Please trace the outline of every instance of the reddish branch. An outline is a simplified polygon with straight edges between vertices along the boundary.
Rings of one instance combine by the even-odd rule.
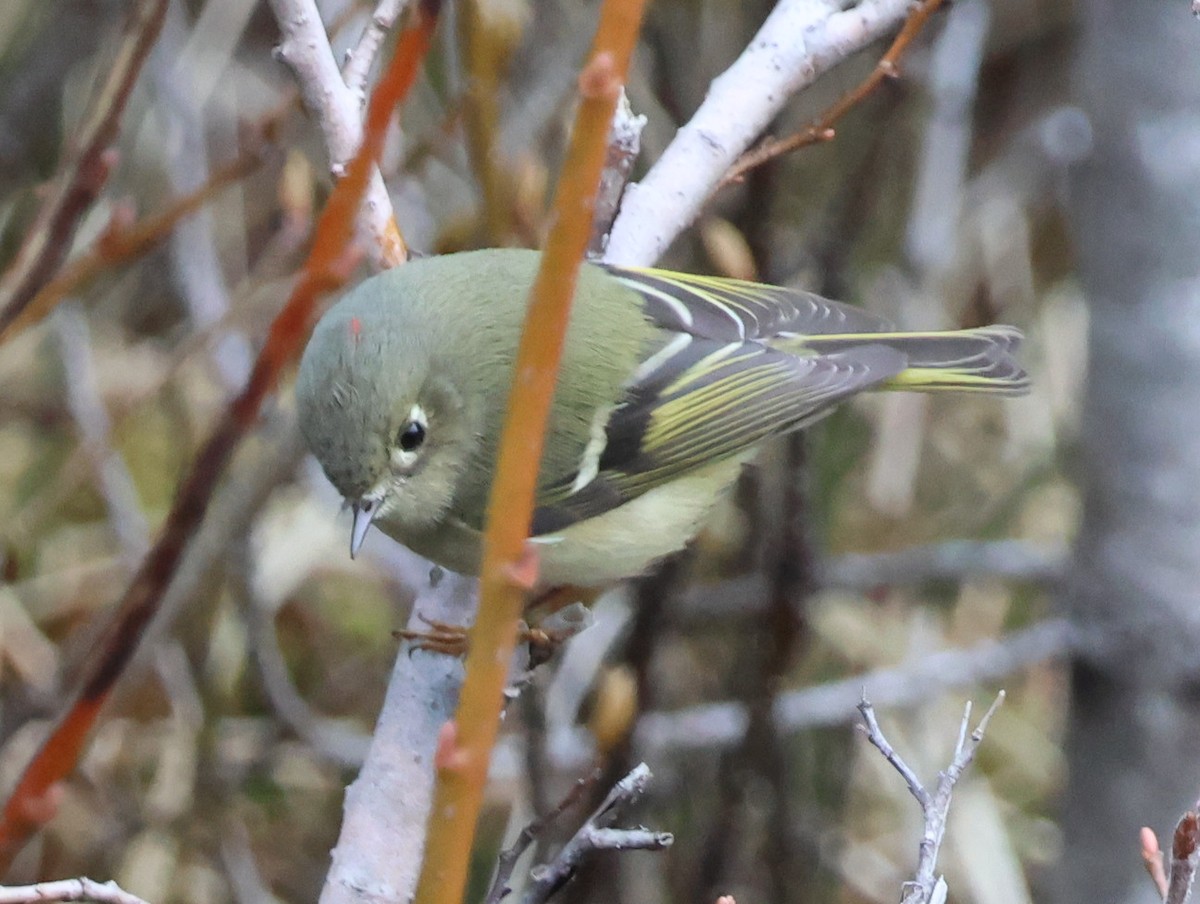
[[[73,769],[100,710],[133,655],[205,513],[214,490],[237,445],[256,421],[263,401],[274,388],[284,367],[298,355],[311,326],[319,296],[343,282],[354,259],[350,249],[356,215],[369,175],[380,154],[391,113],[409,91],[430,44],[440,4],[424,0],[400,38],[394,56],[370,101],[362,146],[333,192],[316,226],[314,244],[291,296],[273,323],[245,388],[230,406],[196,458],[159,535],[120,602],[110,626],[83,664],[80,693],[31,761],[6,804],[0,822],[0,872],[32,833],[53,815],[62,779]]]
[[[164,210],[131,224],[124,223],[115,215],[108,229],[91,249],[71,261],[41,287],[15,317],[0,327],[0,343],[41,320],[63,299],[110,267],[139,257],[166,239],[178,222],[198,210],[224,188],[253,172],[262,160],[261,150],[255,147],[213,173],[208,180],[194,191],[173,200]]]
[[[490,494],[484,545],[479,613],[471,634],[466,675],[455,720],[443,734],[439,750],[439,771],[427,836],[425,857],[415,899],[420,904],[461,902],[492,749],[497,734],[506,681],[526,592],[535,579],[536,566],[527,542],[545,430],[578,271],[589,240],[594,202],[607,151],[607,136],[642,20],[645,0],[605,0],[592,49],[579,79],[580,103],[553,210],[550,232],[532,293],[514,369],[513,389],[500,441],[496,474]]]
[[[944,0],[924,0],[909,15],[893,43],[868,76],[855,88],[844,95],[806,128],[783,139],[767,138],[757,147],[741,156],[722,177],[717,188],[743,180],[747,172],[775,158],[807,146],[832,140],[837,136],[834,127],[846,113],[860,103],[885,81],[899,77],[899,61],[930,18],[942,4]]]
[[[86,114],[28,234],[9,268],[0,279],[0,335],[8,335],[8,328],[59,266],[69,247],[78,224],[103,187],[115,162],[115,154],[110,147],[117,136],[120,119],[138,75],[160,31],[167,7],[167,0],[140,0],[126,25],[118,52],[108,71],[108,76],[92,97]]]
[[[1179,820],[1173,837],[1171,869],[1167,892],[1164,898],[1165,904],[1184,904],[1188,901],[1195,877],[1197,862],[1200,857],[1200,817],[1196,810],[1189,810]]]

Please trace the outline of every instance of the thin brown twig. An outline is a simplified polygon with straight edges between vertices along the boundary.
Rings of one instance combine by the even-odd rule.
[[[97,88],[69,150],[65,154],[49,192],[12,263],[0,279],[0,335],[4,334],[58,267],[68,250],[78,224],[103,187],[116,159],[111,147],[117,136],[121,117],[135,82],[160,32],[167,8],[167,0],[141,0],[132,12],[115,58],[108,69],[108,76]]]
[[[162,372],[117,400],[108,400],[113,433],[119,433],[124,423],[178,374],[192,358],[210,345],[217,334],[245,315],[245,306],[234,303],[219,319],[191,334],[183,340]],[[76,493],[88,474],[88,459],[94,452],[85,443],[70,453],[58,468],[48,490],[32,497],[9,518],[0,537],[9,541],[34,535],[40,524]],[[282,222],[255,264],[253,272],[245,278],[235,291],[235,299],[243,300],[266,280],[279,278],[282,274],[281,263],[297,254],[311,231],[313,213],[306,207],[286,197],[281,200]]]
[[[6,324],[0,318],[0,344],[44,318],[65,296],[74,292],[106,270],[143,255],[165,239],[177,223],[194,213],[225,188],[253,173],[266,159],[268,143],[285,117],[297,108],[300,97],[298,90],[293,90],[255,128],[256,136],[237,158],[213,172],[205,182],[194,190],[176,198],[164,209],[131,225],[123,224],[117,215],[92,249],[67,264],[45,283],[12,322]],[[389,28],[406,0],[383,0],[362,38],[359,57],[370,65],[379,46],[368,42],[368,32]],[[335,32],[344,24],[338,21],[330,29]]]
[[[462,99],[463,122],[471,165],[482,192],[484,221],[489,244],[508,244],[512,230],[512,214],[513,180],[498,145],[500,102],[504,78],[514,46],[511,27],[499,20],[503,7],[476,0],[467,0],[459,5],[458,38],[466,72],[466,90]]]
[[[852,90],[845,94],[807,127],[783,139],[768,137],[755,148],[742,155],[721,178],[717,186],[718,190],[730,184],[743,181],[746,173],[770,160],[807,146],[833,140],[836,136],[835,126],[844,115],[860,103],[885,81],[899,78],[899,61],[930,18],[945,0],[923,0],[909,15],[888,50],[865,79]]]
[[[206,182],[193,191],[174,199],[164,209],[131,224],[123,223],[121,214],[115,215],[107,230],[88,251],[68,263],[43,285],[14,319],[0,327],[0,343],[5,341],[44,318],[64,298],[107,270],[145,254],[167,238],[176,224],[199,209],[223,189],[252,173],[263,162],[263,150],[256,146],[248,149],[231,162],[212,173]]]

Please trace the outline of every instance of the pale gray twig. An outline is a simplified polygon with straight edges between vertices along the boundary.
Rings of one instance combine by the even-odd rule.
[[[162,34],[148,67],[159,102],[138,135],[141,142],[160,142],[161,163],[175,192],[181,195],[198,189],[208,178],[211,169],[207,142],[211,137],[205,111],[216,85],[215,74],[228,71],[220,59],[197,57],[196,39],[217,30],[199,23],[190,31],[183,7],[173,4],[169,7]],[[214,213],[207,204],[176,225],[170,236],[172,269],[195,330],[214,329],[216,334],[210,351],[217,376],[227,394],[234,395],[246,381],[253,363],[253,351],[246,336],[234,329],[219,326],[232,305],[225,269],[229,261],[223,261],[218,245]],[[243,9],[239,21],[226,22],[235,38],[249,18]],[[227,44],[223,51],[232,54],[234,47]],[[222,229],[229,230],[229,222],[223,222]]]
[[[803,729],[844,723],[861,698],[864,687],[871,699],[894,708],[929,702],[947,689],[970,686],[1000,679],[1030,665],[1066,655],[1075,647],[1077,632],[1068,621],[1056,619],[966,648],[934,652],[899,666],[783,694],[776,701],[773,714],[780,731],[794,732]],[[650,759],[668,749],[712,749],[734,744],[744,731],[747,715],[743,706],[733,703],[718,703],[693,707],[672,713],[652,713],[642,718],[634,735],[639,754]]]
[[[453,717],[464,668],[461,659],[436,653],[400,651],[394,666],[381,711],[361,773],[347,791],[342,828],[320,899],[321,904],[356,904],[411,901],[422,860],[425,832],[435,776],[433,761],[439,730]],[[414,632],[429,631],[428,619],[446,624],[463,625],[473,623],[477,601],[477,581],[435,568],[418,591],[407,627]]]
[[[100,904],[149,904],[143,899],[124,891],[112,881],[102,883],[86,878],[78,878],[39,883],[35,885],[0,887],[0,904],[46,904],[50,902],[65,902],[88,901]]]
[[[683,229],[692,223],[725,172],[783,107],[792,94],[811,85],[819,76],[899,25],[910,12],[911,0],[865,0],[847,9],[834,11],[832,5],[810,0],[781,0],[739,58],[713,82],[705,100],[643,180],[628,187],[607,245],[605,261],[623,265],[644,265],[654,263]]]
[[[279,904],[279,900],[271,891],[264,878],[254,857],[247,828],[241,818],[231,814],[226,819],[219,846],[219,852],[225,875],[228,879],[232,895],[237,904]]]
[[[1067,551],[1064,547],[1025,540],[1010,539],[987,541],[959,540],[912,547],[895,552],[863,554],[847,554],[828,559],[819,566],[819,583],[826,588],[863,591],[886,585],[914,585],[938,581],[961,582],[976,579],[996,579],[1046,585],[1055,585],[1064,577],[1067,561]]]
[[[131,474],[110,440],[111,424],[101,396],[90,344],[90,332],[85,315],[77,303],[69,301],[61,303],[53,318],[63,363],[67,405],[82,435],[84,448],[95,472],[98,486],[126,563],[132,567],[140,561],[149,545],[149,529]]]
[[[647,123],[647,116],[634,114],[623,88],[612,122],[605,165],[602,171],[593,212],[592,234],[589,243],[588,253],[590,257],[598,257],[603,253],[608,233],[618,212],[628,180],[640,151],[642,131]]]
[[[484,900],[484,904],[498,904],[512,891],[508,884],[513,871],[520,858],[565,811],[574,805],[599,777],[599,771],[595,771],[590,775],[576,781],[569,792],[550,812],[525,826],[511,845],[498,855],[496,871],[492,885]]]
[[[380,0],[365,27],[356,46],[351,50],[347,51],[341,74],[346,86],[357,98],[360,105],[365,105],[367,83],[370,71],[385,37],[399,16],[408,5],[409,0]]]
[[[893,552],[843,554],[819,561],[816,567],[818,589],[866,592],[888,586],[915,586],[935,582],[963,582],[982,579],[997,579],[1052,587],[1061,581],[1067,565],[1067,552],[1064,547],[1025,540],[1010,539],[989,541],[957,540],[917,546]],[[751,574],[689,588],[671,618],[681,622],[736,617],[753,617],[762,612],[769,591],[761,575]]]
[[[892,668],[880,669],[861,675],[780,694],[772,713],[781,734],[848,723],[865,687],[871,699],[893,708],[914,706],[932,701],[947,691],[999,680],[1030,666],[1068,656],[1082,644],[1081,632],[1066,619],[1053,619],[969,647],[934,652]],[[650,712],[640,719],[634,734],[634,753],[648,760],[687,750],[720,750],[738,742],[745,732],[749,714],[741,703],[726,702],[699,705],[671,712]],[[593,741],[586,729],[562,726],[551,729],[547,743],[548,757],[554,769],[567,772],[585,767],[594,756]],[[519,776],[522,755],[513,741],[507,738],[496,747],[491,770],[492,778]]]
[[[968,158],[973,132],[972,113],[991,17],[989,8],[985,0],[966,0],[950,6],[942,32],[934,44],[927,83],[932,105],[925,128],[910,217],[905,238],[905,250],[911,266],[920,276],[935,275],[949,268],[959,241],[959,223],[965,191]],[[920,321],[936,318],[936,312],[924,312],[913,325],[918,328],[931,328],[940,324]]]
[[[523,899],[523,904],[543,904],[573,876],[585,858],[599,850],[662,850],[674,843],[672,834],[644,829],[615,829],[608,826],[616,817],[620,810],[637,800],[644,792],[652,776],[647,766],[642,762],[613,787],[601,805],[567,843],[552,862],[535,868],[531,873],[530,885]]]
[[[362,113],[360,99],[346,84],[337,66],[329,40],[314,0],[268,0],[283,37],[276,50],[277,56],[293,70],[305,104],[319,124],[329,156],[330,168],[335,177],[340,177],[362,141]],[[392,237],[393,207],[378,167],[373,167],[358,222],[368,238],[365,250],[378,265],[386,263],[388,250],[395,246]]]
[[[887,740],[878,723],[872,706],[864,691],[858,706],[864,722],[863,730],[869,740],[904,779],[911,793],[921,807],[924,819],[924,827],[914,879],[904,885],[901,904],[933,904],[945,898],[945,884],[940,876],[935,876],[936,861],[944,835],[954,786],[972,761],[992,717],[1005,698],[1005,693],[1001,690],[974,731],[970,731],[971,704],[967,702],[950,766],[939,773],[936,787],[931,793]]]
[[[229,467],[229,474],[220,490],[214,495],[206,516],[183,558],[140,647],[130,671],[144,662],[148,651],[153,649],[156,640],[182,609],[209,585],[213,571],[227,553],[232,539],[249,532],[251,524],[274,489],[290,476],[302,454],[302,444],[293,412],[281,410],[268,418],[257,434],[262,442],[244,445]],[[117,689],[134,686],[135,682],[126,681]]]
[[[277,716],[321,755],[344,767],[357,767],[362,764],[370,743],[369,737],[338,721],[322,717],[311,709],[292,683],[286,661],[278,644],[278,638],[266,607],[255,590],[251,573],[252,563],[245,540],[233,543],[233,561],[228,573],[233,593],[246,624],[248,645],[267,699]]]

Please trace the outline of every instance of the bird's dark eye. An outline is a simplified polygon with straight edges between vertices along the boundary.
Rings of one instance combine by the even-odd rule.
[[[407,452],[415,452],[424,442],[426,431],[424,425],[416,421],[409,421],[399,432],[397,442],[401,450]]]

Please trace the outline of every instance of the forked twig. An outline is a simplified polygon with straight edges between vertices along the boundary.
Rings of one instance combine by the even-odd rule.
[[[871,72],[859,85],[844,95],[808,126],[796,133],[781,139],[767,137],[755,148],[742,155],[721,178],[717,189],[743,180],[747,172],[775,158],[807,146],[833,140],[836,135],[835,126],[844,115],[860,103],[885,81],[899,77],[899,61],[930,18],[945,0],[923,0],[920,4],[910,13],[890,47]]]
[[[609,827],[620,811],[640,798],[652,777],[651,770],[642,762],[615,785],[595,812],[591,815],[551,862],[535,868],[531,874],[531,883],[523,899],[523,904],[543,904],[572,877],[587,857],[599,850],[661,850],[673,844],[673,834],[643,828],[619,829]]]
[[[597,769],[590,774],[577,780],[559,803],[549,812],[525,826],[511,845],[500,853],[498,857],[496,871],[491,888],[484,899],[484,904],[499,904],[511,891],[509,881],[516,864],[528,848],[535,842],[569,809],[575,805],[596,782],[601,774]]]
[[[975,729],[970,731],[971,703],[966,705],[951,763],[947,768],[939,773],[936,787],[931,793],[887,740],[880,727],[871,704],[864,695],[858,706],[864,722],[860,727],[868,739],[902,777],[923,811],[924,827],[914,879],[904,884],[901,904],[932,904],[945,893],[945,883],[940,876],[935,876],[936,862],[945,831],[954,786],[973,759],[992,717],[1005,698],[1005,691],[1000,692]]]

